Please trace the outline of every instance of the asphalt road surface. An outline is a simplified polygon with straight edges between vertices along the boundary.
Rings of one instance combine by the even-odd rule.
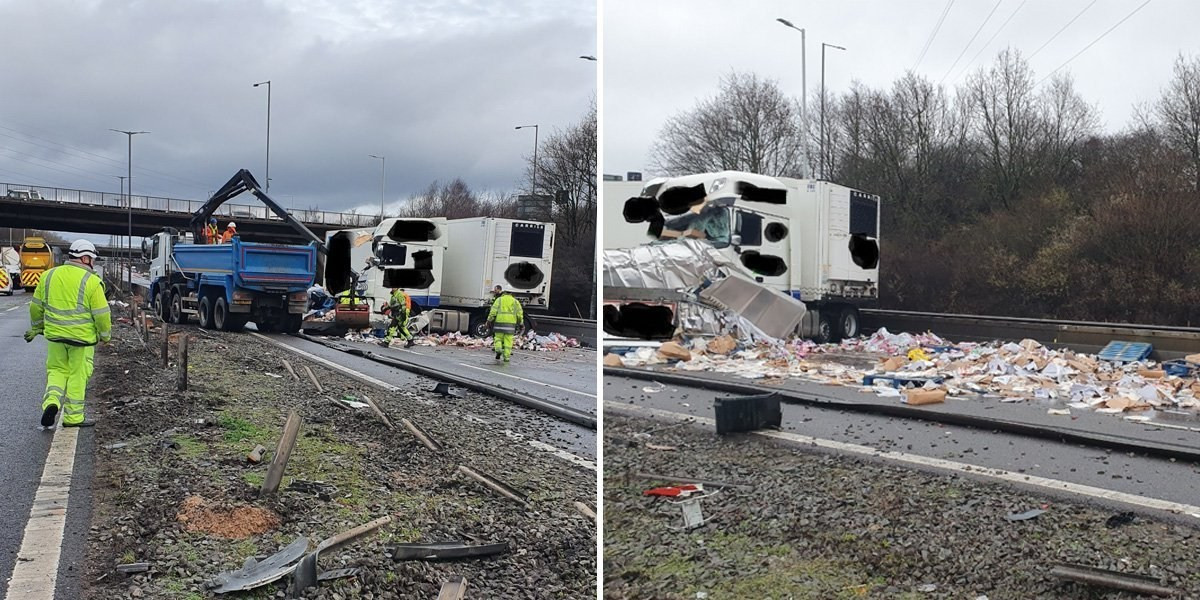
[[[784,403],[782,431],[865,446],[884,451],[896,451],[954,461],[980,467],[999,469],[1186,504],[1196,504],[1194,481],[1200,473],[1200,466],[1191,463],[1015,435],[906,418],[881,416]],[[622,406],[644,407],[682,414],[713,418],[713,399],[734,395],[692,387],[668,385],[660,391],[648,392],[643,388],[659,389],[653,382],[608,375],[603,379],[606,410],[619,411]]]
[[[27,345],[21,337],[29,326],[28,303],[32,295],[17,291],[13,296],[0,296],[0,414],[5,415],[0,421],[0,481],[5,482],[0,487],[0,583],[0,598],[16,599],[7,594],[8,581],[13,571],[34,496],[38,486],[53,433],[42,429],[39,424],[41,399],[45,384],[44,364],[46,345],[41,336]],[[67,599],[79,596],[79,579],[74,566],[82,561],[90,512],[90,495],[89,491],[93,444],[92,429],[80,430],[69,502],[66,530],[55,598]]]
[[[419,363],[428,367],[495,384],[542,399],[560,403],[595,414],[597,405],[595,394],[595,353],[590,351],[548,352],[544,353],[515,352],[510,365],[495,364],[494,355],[483,350],[419,347],[411,349],[390,349],[362,344],[365,349]],[[331,361],[395,386],[429,385],[427,378],[396,368],[343,352],[297,337],[272,333],[271,339]],[[596,431],[572,423],[556,419],[557,424],[553,429],[542,432],[541,441],[594,461],[596,457]],[[514,411],[529,410],[514,406]]]

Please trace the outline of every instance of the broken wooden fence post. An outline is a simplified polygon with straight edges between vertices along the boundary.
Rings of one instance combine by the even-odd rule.
[[[188,337],[185,333],[180,336],[177,363],[178,361],[177,391],[186,391],[188,387]]]
[[[275,494],[281,482],[284,470],[294,448],[303,419],[294,410],[290,412],[280,439],[260,491],[260,495]]]
[[[577,501],[573,504],[578,511],[585,516],[594,520],[596,519],[596,513],[584,502]]]
[[[308,365],[303,365],[304,370],[314,385],[317,389],[318,393],[323,393],[323,388]]]
[[[467,583],[464,577],[460,575],[454,575],[442,585],[437,600],[463,600],[465,597]]]
[[[387,417],[375,403],[368,397],[364,395],[363,399],[368,405],[379,419],[390,429],[394,429],[393,425]]]
[[[169,329],[167,321],[163,320],[162,325],[161,359],[161,368],[166,369],[169,365]]]
[[[517,493],[514,489],[503,483],[496,480],[489,476],[480,473],[464,465],[459,465],[458,471],[482,484],[488,488],[505,497],[518,503],[527,508],[530,507],[529,503]]]
[[[413,422],[406,418],[402,418],[401,422],[421,443],[431,450],[437,452],[441,451],[441,446]]]
[[[295,381],[299,381],[300,379],[298,375],[294,369],[291,365],[286,359],[282,359],[283,366],[285,367],[287,371],[291,374]]]

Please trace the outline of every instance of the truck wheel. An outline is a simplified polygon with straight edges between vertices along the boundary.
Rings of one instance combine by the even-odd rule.
[[[170,297],[168,292],[164,291],[159,293],[156,299],[156,314],[165,322],[170,322]]]
[[[199,312],[198,319],[200,327],[204,329],[213,329],[213,311],[212,300],[210,296],[204,294],[199,303]]]
[[[231,319],[226,300],[223,296],[217,298],[213,307],[211,319],[214,327],[222,331],[231,331],[233,323]]]
[[[857,337],[860,333],[860,322],[858,310],[852,306],[847,306],[842,310],[840,318],[840,333],[842,338],[852,338]]]
[[[474,337],[484,338],[489,336],[491,332],[486,319],[483,315],[472,315],[469,328],[470,328],[470,332]]]
[[[820,313],[817,331],[813,341],[821,344],[830,343],[834,338],[834,325],[833,320],[827,312],[823,310]]]
[[[176,291],[171,294],[170,310],[170,322],[174,324],[186,324],[188,321],[188,316],[183,312],[182,297],[178,291]]]
[[[302,315],[285,314],[279,321],[280,327],[279,331],[283,333],[296,333],[301,329],[302,323]]]

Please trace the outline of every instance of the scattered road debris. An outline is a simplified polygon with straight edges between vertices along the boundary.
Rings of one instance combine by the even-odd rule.
[[[310,380],[316,388],[318,393],[323,394],[324,390],[322,386],[316,377],[311,368],[307,365],[303,365],[303,368],[308,376]]]
[[[401,422],[409,431],[415,437],[424,445],[429,449],[435,452],[440,452],[442,449],[441,445],[426,432],[410,420],[402,417]]]
[[[444,397],[459,397],[459,394],[452,389],[449,383],[439,382],[435,386],[431,391]]]
[[[1047,512],[1046,510],[1040,509],[1034,509],[1021,513],[1012,513],[1005,516],[1005,519],[1010,522],[1015,522],[1033,519]]]
[[[270,557],[260,562],[252,557],[247,559],[242,568],[236,571],[218,574],[208,585],[217,594],[248,590],[279,580],[294,570],[295,563],[303,556],[309,545],[309,540],[305,537],[298,537],[289,545]]]
[[[594,520],[597,516],[594,510],[589,506],[585,503],[578,501],[574,503],[575,508],[583,515]]]
[[[1109,517],[1106,521],[1106,527],[1111,528],[1115,528],[1133,523],[1135,521],[1136,517],[1135,513],[1131,512],[1122,512]]]
[[[263,482],[260,492],[263,496],[273,494],[277,491],[282,479],[284,470],[294,448],[303,420],[296,411],[291,410],[284,427],[283,433],[278,443],[276,451]]]
[[[117,571],[124,574],[131,574],[144,572],[150,570],[150,563],[146,562],[138,562],[134,563],[129,563],[116,566]]]
[[[295,381],[299,381],[300,379],[297,373],[288,360],[282,358],[282,363],[285,368]]]
[[[333,496],[337,494],[337,487],[329,483],[318,481],[311,481],[299,479],[293,479],[287,488],[298,492],[307,493],[317,496],[321,500],[328,501],[332,500]]]
[[[648,443],[645,444],[646,448],[653,450],[662,451],[675,451],[679,449],[675,446],[664,445]]]
[[[646,473],[629,473],[625,476],[642,479],[677,483],[707,485],[705,486],[731,488],[749,492],[753,487],[749,485],[719,481],[681,477],[676,476]]]
[[[458,471],[482,484],[490,489],[503,496],[520,504],[526,508],[530,508],[525,496],[514,488],[489,475],[474,470],[464,465],[459,465]]]
[[[674,497],[686,497],[695,494],[699,494],[703,493],[703,488],[701,484],[681,484],[683,485],[661,487],[649,489],[643,492],[643,496]]]
[[[782,423],[782,413],[779,395],[773,393],[759,395],[719,398],[714,401],[716,432],[721,435],[731,433],[747,432],[767,428],[779,428]]]
[[[1176,595],[1177,591],[1159,584],[1159,580],[1152,577],[1119,572],[1082,565],[1066,564],[1058,564],[1051,568],[1050,575],[1058,578],[1094,586],[1136,593],[1163,597]]]
[[[363,399],[367,405],[381,422],[389,429],[394,429],[393,425],[388,418],[375,403],[367,396],[363,395]]]
[[[445,560],[488,556],[509,551],[509,546],[507,542],[470,545],[463,542],[437,542],[435,543],[415,543],[397,544],[391,548],[393,559],[398,561],[411,560]]]
[[[455,575],[445,582],[440,590],[437,600],[463,600],[465,597],[467,585],[466,579],[460,575]]]
[[[317,571],[319,556],[321,552],[333,552],[375,531],[391,522],[391,516],[384,516],[362,525],[330,537],[320,542],[314,550],[303,558],[297,565],[294,572],[291,598],[299,598],[303,591],[316,585],[319,580],[319,575]]]
[[[256,445],[252,451],[247,454],[246,458],[249,463],[257,464],[261,462],[264,454],[267,450],[263,445]]]

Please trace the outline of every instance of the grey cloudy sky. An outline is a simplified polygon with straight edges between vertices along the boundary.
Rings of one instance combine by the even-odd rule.
[[[798,98],[801,88],[801,34],[774,21],[781,16],[807,31],[807,83],[812,95],[820,88],[821,42],[845,46],[848,51],[826,50],[826,88],[834,92],[844,91],[855,78],[873,88],[886,88],[913,67],[948,2],[944,0],[743,1],[701,0],[605,0],[603,7],[603,171],[615,174],[649,169],[647,156],[656,132],[671,115],[694,106],[698,99],[715,94],[720,76],[737,69],[777,80],[785,91]],[[997,4],[994,0],[954,0],[917,71],[946,87],[964,81],[960,74],[989,63],[1006,45],[1021,50],[1038,79],[1050,73],[1143,3],[1136,0],[1002,0],[971,45],[967,44]],[[1121,131],[1131,120],[1134,104],[1153,101],[1170,77],[1173,63],[1179,53],[1200,53],[1196,27],[1200,20],[1200,2],[1189,0],[1154,0],[1064,68],[1073,75],[1077,91],[1100,110],[1102,126],[1109,131]],[[1040,52],[1033,53],[1089,4],[1089,9]]]
[[[0,56],[0,107],[0,181],[117,192],[126,167],[126,138],[108,128],[151,131],[134,138],[134,193],[201,199],[243,167],[264,182],[267,90],[252,83],[271,79],[271,195],[286,205],[342,210],[356,206],[377,207],[380,199],[380,162],[367,154],[386,155],[388,200],[401,201],[436,180],[462,177],[475,189],[507,192],[521,187],[525,157],[532,152],[533,130],[514,131],[516,125],[539,123],[542,137],[583,117],[596,91],[596,64],[577,57],[596,53],[595,3],[554,0],[184,0],[158,1],[114,0],[0,0]]]

